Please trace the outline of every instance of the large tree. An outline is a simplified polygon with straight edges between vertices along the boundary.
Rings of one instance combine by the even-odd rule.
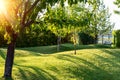
[[[23,0],[25,1],[21,0],[17,1],[18,0],[10,0],[4,1],[2,0],[1,3],[3,4],[4,8],[1,8],[1,15],[4,17],[1,17],[5,20],[3,21],[5,22],[1,21],[2,26],[5,27],[5,34],[4,36],[7,41],[8,44],[7,53],[5,65],[4,77],[11,77],[13,63],[14,57],[14,52],[15,48],[16,40],[19,34],[20,34],[24,31],[25,27],[27,27],[31,25],[35,20],[35,17],[37,17],[37,12],[38,14],[37,10],[38,6],[37,4],[39,1],[40,0],[35,0],[37,1],[33,2],[29,0]],[[32,12],[32,14],[29,13]],[[10,12],[8,11],[11,10]]]
[[[32,23],[36,23],[36,19],[39,13],[43,11],[43,9],[45,9],[47,5],[53,5],[58,2],[61,3],[62,6],[64,6],[64,3],[66,0],[0,0],[0,15],[3,15],[1,16],[4,20],[5,21],[0,21],[1,25],[5,27],[2,28],[5,28],[5,37],[8,41],[7,55],[6,58],[5,67],[4,76],[5,78],[10,77],[11,77],[12,72],[12,68],[14,59],[14,53],[16,41],[17,37],[23,32],[25,28],[30,26]],[[74,4],[80,1],[84,1],[82,0],[67,0],[70,5],[73,4]]]

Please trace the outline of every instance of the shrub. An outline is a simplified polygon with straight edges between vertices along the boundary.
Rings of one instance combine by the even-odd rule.
[[[27,28],[25,30],[27,31],[23,31],[25,32],[20,35],[19,36],[17,39],[16,47],[26,47],[41,46],[53,45],[57,44],[57,36],[55,36],[55,34],[51,31],[44,29],[40,30],[42,29],[38,28],[34,27],[36,28],[31,30]],[[6,42],[7,43],[4,39],[4,33],[2,32],[0,32],[0,47],[2,47],[7,46]],[[68,36],[67,35],[64,39],[63,37],[61,43],[65,43],[68,42],[69,38],[68,40]]]
[[[85,44],[83,45],[92,44],[94,43],[94,37],[88,34],[81,32],[83,33],[79,33],[79,37],[80,43]]]
[[[120,47],[120,30],[114,30],[113,33],[112,33],[114,38],[113,39],[113,45],[116,47]]]
[[[0,47],[5,47],[7,42],[4,40],[4,34],[0,32]]]

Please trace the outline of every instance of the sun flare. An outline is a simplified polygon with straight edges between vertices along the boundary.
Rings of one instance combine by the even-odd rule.
[[[5,0],[0,0],[0,12],[3,12],[4,14],[5,10],[6,4]]]

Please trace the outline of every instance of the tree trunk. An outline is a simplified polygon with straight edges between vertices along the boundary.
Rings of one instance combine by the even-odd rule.
[[[57,51],[61,51],[60,50],[61,38],[62,37],[58,36],[57,43]]]
[[[116,45],[116,36],[114,34],[113,38],[114,36],[114,43],[112,44]]]
[[[74,38],[74,53],[76,56],[76,51],[77,39],[76,41],[77,37],[76,39],[76,34],[75,31],[73,36]]]
[[[8,44],[7,52],[5,64],[4,77],[7,78],[11,78],[12,76],[12,70],[14,58],[15,45],[16,41],[16,34],[13,34],[12,38],[13,36],[13,39],[10,44]]]
[[[74,44],[74,53],[76,56],[76,44]]]
[[[104,35],[102,35],[102,44],[104,44],[103,41]]]
[[[98,35],[97,34],[95,35],[94,44],[97,44],[98,39]]]

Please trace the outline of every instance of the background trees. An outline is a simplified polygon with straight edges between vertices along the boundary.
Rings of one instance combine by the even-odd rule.
[[[93,1],[89,0],[87,6],[85,6],[89,8],[88,20],[89,18],[89,23],[87,27],[89,28],[86,30],[87,34],[89,34],[94,37],[94,43],[96,44],[98,40],[98,34],[101,35],[103,35],[108,32],[112,30],[114,26],[114,24],[110,22],[110,17],[111,13],[110,15],[109,11],[105,6],[102,0],[91,0]]]

